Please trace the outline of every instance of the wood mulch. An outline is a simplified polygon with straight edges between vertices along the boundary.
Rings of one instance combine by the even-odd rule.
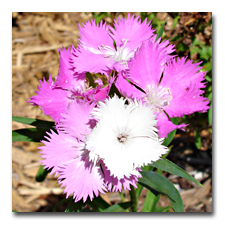
[[[82,24],[86,21],[92,19],[92,13],[55,13],[41,12],[23,13],[13,12],[12,15],[12,110],[12,116],[19,116],[47,120],[51,120],[37,106],[33,106],[27,103],[30,97],[35,95],[37,90],[37,86],[44,76],[47,80],[50,73],[53,77],[57,75],[58,71],[59,56],[58,51],[62,46],[67,47],[72,44],[76,46],[79,36],[78,27],[78,23]],[[12,209],[21,212],[40,212],[55,211],[59,212],[64,211],[69,203],[56,204],[65,198],[63,191],[57,183],[57,178],[52,175],[48,175],[44,182],[40,183],[35,181],[35,176],[40,166],[40,154],[37,148],[43,144],[40,143],[12,142]],[[175,150],[172,150],[170,159],[175,162],[182,162],[181,166],[205,186],[201,188],[186,180],[166,173],[163,174],[171,180],[180,192],[183,200],[186,212],[212,212],[212,190],[211,159],[207,151],[201,151],[187,145],[193,142],[193,138],[192,131],[186,133],[186,139],[178,140],[184,137],[182,133],[177,135],[173,144]],[[117,203],[121,201],[119,193],[109,193],[101,196],[110,204]],[[147,191],[145,187],[139,199],[139,211],[141,211]],[[171,203],[165,196],[161,196],[158,206],[167,206]],[[29,127],[30,126],[22,124],[12,121],[12,130]],[[205,164],[199,168],[199,164],[193,163],[194,159],[201,159],[205,158]],[[157,16],[164,19],[170,16],[166,13],[159,13]],[[206,133],[201,135],[206,137],[207,140],[211,138],[210,134],[207,130]],[[124,191],[125,200],[129,200],[129,195],[127,191]],[[108,23],[112,23],[111,19],[107,18]],[[189,163],[187,157],[192,159]],[[207,149],[212,149],[210,144]],[[170,25],[173,22],[170,17]],[[179,146],[181,142],[184,146]],[[177,152],[177,148],[182,150]]]

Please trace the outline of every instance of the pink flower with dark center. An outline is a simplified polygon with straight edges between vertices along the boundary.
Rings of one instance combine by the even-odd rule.
[[[209,100],[201,95],[205,92],[201,89],[205,88],[205,83],[202,83],[206,72],[201,72],[199,67],[200,63],[193,63],[192,61],[185,58],[172,58],[168,61],[168,52],[165,47],[161,47],[157,43],[145,42],[136,52],[134,57],[128,64],[129,70],[119,74],[116,83],[117,88],[124,96],[132,99],[136,98],[148,103],[148,104],[153,106],[158,120],[157,125],[159,129],[159,137],[167,137],[167,134],[177,128],[182,129],[188,124],[174,125],[167,116],[166,113],[170,117],[181,117],[184,115],[189,115],[195,112],[206,112],[209,108]],[[138,90],[135,86],[126,81],[124,77],[143,90]]]

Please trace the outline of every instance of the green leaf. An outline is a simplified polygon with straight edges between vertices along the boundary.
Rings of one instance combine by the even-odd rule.
[[[23,129],[13,130],[12,133],[12,141],[16,141],[31,142],[40,142],[42,140],[47,140],[44,137],[49,130],[48,129],[36,128],[26,128],[28,129]]]
[[[166,25],[167,19],[163,24],[159,30],[159,33],[158,31],[157,36],[155,42],[161,37],[162,37],[164,29],[165,23]]]
[[[158,13],[155,12],[150,13],[147,17],[147,21],[154,20],[156,19],[156,14]],[[158,19],[158,18],[157,17],[157,19]],[[152,22],[153,24],[153,21]]]
[[[137,184],[137,187],[135,191],[136,191],[136,195],[138,199],[143,189],[143,186],[139,184]],[[143,166],[141,169],[144,171],[151,171],[155,168],[149,165],[145,165],[147,166]]]
[[[139,197],[143,189],[143,186],[139,184],[137,184],[136,193],[137,199]]]
[[[208,111],[208,121],[210,126],[212,126],[212,103],[211,101],[210,108]]]
[[[147,16],[147,12],[141,12],[140,14],[142,19],[142,23],[144,20]]]
[[[42,165],[39,167],[39,169],[35,177],[35,180],[38,182],[43,182],[45,179],[48,173],[51,172],[51,169],[48,170],[43,168],[45,167]]]
[[[52,129],[55,125],[55,123],[51,121],[46,121],[37,119],[22,117],[14,117],[13,115],[12,120],[13,121],[14,121],[25,124],[33,126],[40,128],[47,129]]]
[[[185,44],[182,42],[180,42],[176,47],[176,48],[179,52],[183,52],[189,49],[189,47]]]
[[[211,58],[212,56],[212,44],[211,46],[207,48],[207,53]]]
[[[198,49],[195,45],[194,47],[191,47],[190,50],[190,54],[192,55],[196,53],[197,51],[198,53]]]
[[[176,133],[176,129],[174,130],[168,134],[167,138],[165,138],[163,144],[164,146],[168,146],[170,144],[174,137]],[[173,117],[175,118],[170,118],[173,123],[173,124],[177,125],[178,123],[178,117]]]
[[[212,63],[210,62],[208,62],[204,64],[202,70],[203,71],[211,72],[210,71],[212,70]],[[207,76],[209,77],[205,76],[206,80],[210,82],[212,81],[212,77]],[[207,74],[209,74],[208,72]]]
[[[52,211],[53,212],[57,212],[57,207],[66,203],[72,200],[70,199],[72,198],[66,198],[68,199],[64,198],[63,199],[59,201],[53,206]]]
[[[130,199],[132,203],[132,204],[131,208],[132,212],[137,212],[138,210],[138,199],[136,195],[136,191],[133,185],[131,185],[129,193],[130,195]]]
[[[92,201],[88,201],[88,205],[90,205],[93,209],[95,211],[100,212],[105,209],[109,207],[110,207],[110,203],[109,205],[104,199],[103,200],[101,196],[97,196],[99,197],[95,197]]]
[[[162,158],[157,161],[151,164],[151,166],[158,168],[171,174],[173,174],[184,178],[193,182],[198,185],[202,187],[202,184],[198,182],[195,178],[190,175],[185,171],[181,168],[172,162],[167,159],[163,158]]]
[[[84,206],[83,200],[81,200],[75,203],[73,198],[71,198],[71,200],[68,206],[65,211],[66,212],[77,212],[81,210],[82,210],[83,204]]]
[[[160,207],[155,207],[154,213],[155,212],[170,212],[171,206],[163,207],[162,207],[158,206]]]
[[[161,175],[155,172],[151,171],[141,171],[142,177],[143,178],[139,178],[139,183],[150,190],[156,190],[156,191],[165,195],[168,197],[175,212],[184,212],[184,209],[182,199],[179,192],[178,191],[170,181]]]
[[[206,75],[205,78],[208,82],[212,82],[212,78],[210,76]],[[206,69],[207,70],[202,70],[205,71],[210,71]]]
[[[196,130],[194,134],[195,140],[195,145],[197,148],[198,149],[202,148],[201,147],[201,137],[198,130]]]
[[[109,17],[109,14],[106,12],[101,12],[98,14],[94,14],[94,16],[96,24],[100,22],[103,18],[105,16]]]
[[[115,204],[101,211],[102,212],[123,212],[127,209],[132,206],[133,203],[129,201],[130,202],[125,202],[117,204]]]
[[[208,49],[204,46],[203,45],[201,49],[198,50],[200,51],[198,51],[200,55],[200,59],[205,59],[207,61],[209,57],[208,53],[207,55]]]
[[[174,29],[175,28],[177,23],[180,18],[180,16],[176,16],[173,21],[172,29]]]
[[[212,103],[212,93],[211,91],[208,95],[208,98],[211,103]]]
[[[199,47],[203,46],[203,43],[196,38],[195,38],[193,42],[192,41],[192,46],[201,46]]]
[[[153,194],[149,189],[148,191],[143,205],[142,212],[154,212],[156,205],[159,200],[161,195],[159,195],[157,196]]]
[[[170,42],[173,43],[173,42],[177,42],[182,40],[183,36],[176,35],[178,36],[173,37]]]

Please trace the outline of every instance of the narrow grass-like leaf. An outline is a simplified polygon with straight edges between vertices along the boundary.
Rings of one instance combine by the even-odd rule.
[[[141,174],[142,174],[142,178],[139,178],[139,183],[150,190],[154,189],[154,190],[167,196],[168,197],[175,212],[184,212],[184,209],[182,199],[179,192],[178,191],[170,181],[161,175],[155,172],[151,171],[142,171]]]
[[[160,197],[160,195],[157,196],[153,194],[149,189],[148,191],[143,205],[142,212],[154,212],[155,207]]]
[[[101,211],[102,212],[122,212],[126,211],[129,207],[131,207],[133,203],[129,201],[130,202],[125,202],[117,204],[115,204]]]
[[[190,175],[185,171],[181,168],[169,160],[164,158],[162,158],[151,164],[151,166],[155,167],[167,172],[184,178],[193,182],[198,185],[202,187],[202,184],[198,182],[195,178]]]
[[[131,209],[133,212],[137,212],[138,210],[138,198],[137,198],[135,189],[133,185],[130,186],[131,190],[129,191],[130,197],[130,199],[132,203]]]
[[[198,130],[197,129],[194,133],[195,141],[195,145],[197,148],[198,149],[202,148],[201,147],[201,137]]]
[[[54,122],[50,121],[46,121],[37,119],[22,117],[14,117],[13,115],[12,120],[13,121],[14,121],[25,124],[33,126],[40,128],[47,129],[51,129],[55,126]]]
[[[208,112],[208,121],[210,126],[212,126],[212,102],[211,102],[209,111]]]
[[[157,32],[157,36],[155,42],[161,37],[162,37],[164,29],[164,27],[167,21],[165,21],[161,27],[158,33]]]
[[[180,16],[176,16],[173,21],[172,29],[174,29],[175,28],[177,23],[180,18]]]
[[[136,193],[137,199],[139,197],[143,189],[143,186],[139,184],[137,184]]]
[[[151,212],[155,211],[156,206],[159,200],[160,200],[161,194],[158,194],[155,198],[152,204],[152,208],[151,209],[150,208]]]
[[[40,142],[42,140],[47,140],[44,137],[49,130],[50,129],[34,128],[27,128],[23,129],[13,130],[12,133],[12,141],[16,141],[31,142]]]

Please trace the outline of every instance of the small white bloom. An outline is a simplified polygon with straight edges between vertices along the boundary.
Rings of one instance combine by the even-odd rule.
[[[159,159],[161,155],[167,152],[168,148],[162,145],[163,139],[158,138],[156,126],[156,117],[153,113],[153,108],[145,103],[134,101],[129,101],[129,105],[125,104],[126,100],[127,99],[119,98],[115,95],[113,98],[99,103],[99,107],[94,109],[92,115],[99,121],[96,126],[92,131],[92,132],[87,138],[86,147],[90,152],[90,158],[95,164],[98,160],[102,159],[113,176],[119,179],[133,175],[138,175],[136,168],[153,162]]]

